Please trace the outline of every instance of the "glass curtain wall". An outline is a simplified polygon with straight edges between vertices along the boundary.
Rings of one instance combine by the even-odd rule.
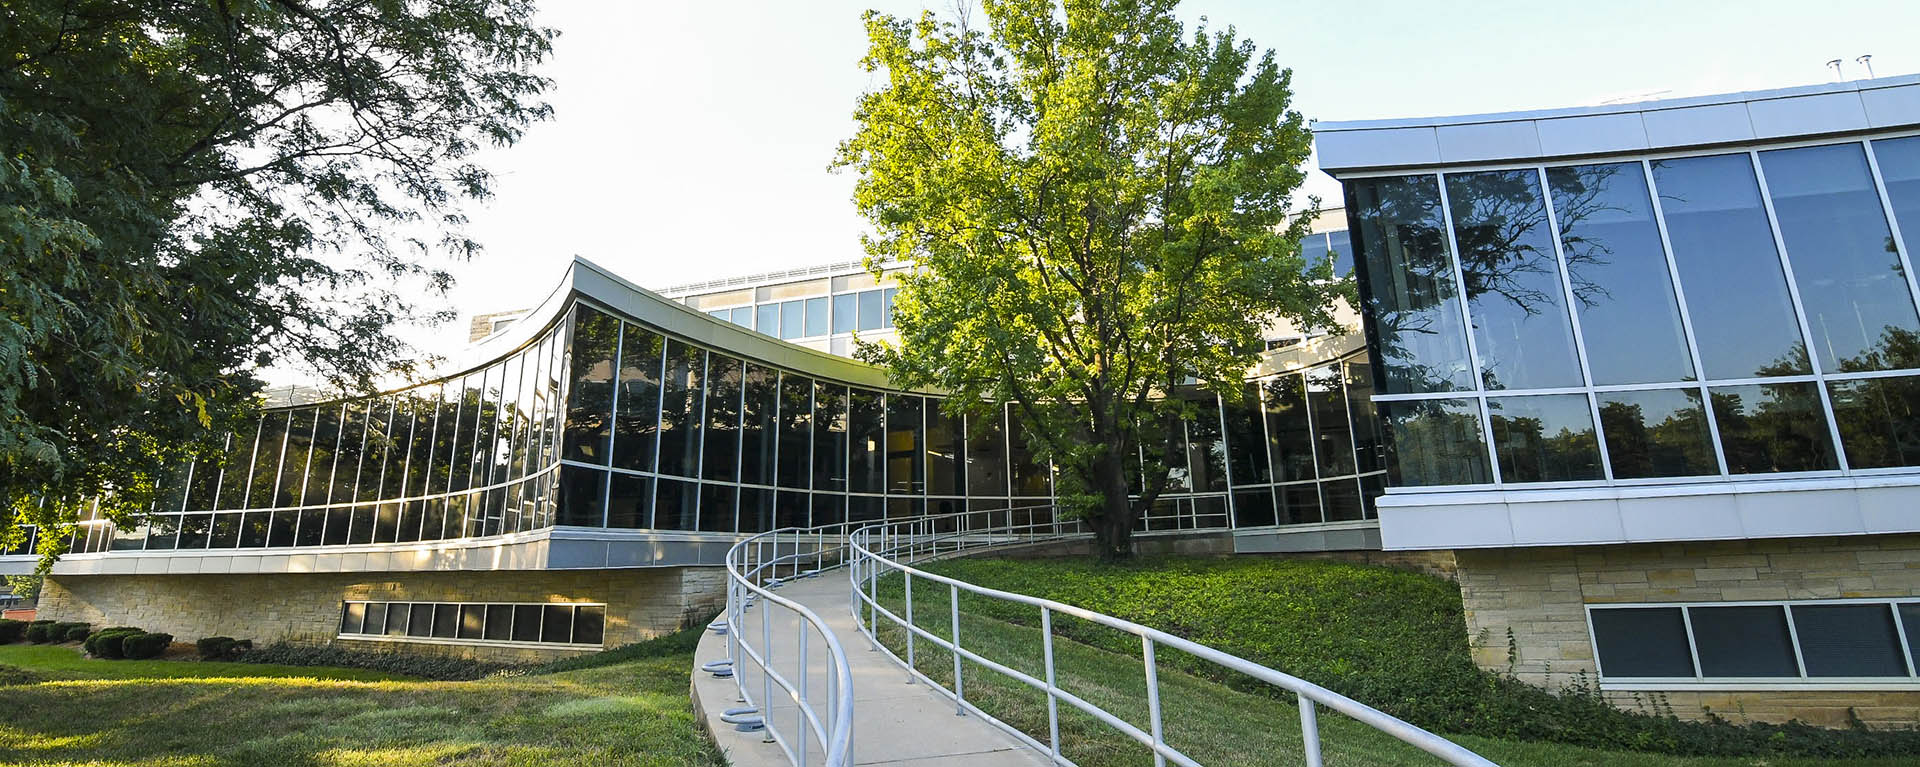
[[[1355,179],[1345,182],[1368,338],[1381,384],[1377,404],[1390,455],[1386,466],[1396,487],[1659,481],[1691,477],[1842,474],[1920,466],[1920,324],[1906,238],[1920,225],[1920,136],[1652,159]]]

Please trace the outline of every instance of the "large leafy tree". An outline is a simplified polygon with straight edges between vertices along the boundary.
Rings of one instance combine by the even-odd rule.
[[[551,110],[541,99],[550,82],[531,71],[550,51],[553,32],[532,23],[532,0],[14,0],[0,5],[0,495],[0,532],[17,542],[23,523],[56,530],[72,521],[80,498],[102,498],[106,514],[122,521],[144,509],[171,470],[217,447],[219,436],[257,409],[260,368],[274,364],[303,368],[342,388],[365,389],[384,375],[409,372],[413,354],[389,332],[393,324],[442,314],[417,299],[450,284],[439,256],[466,257],[477,245],[463,236],[462,204],[488,195],[492,177],[472,159],[483,146],[511,144]],[[57,556],[64,535],[45,535],[42,554]]]
[[[902,384],[943,388],[949,409],[979,413],[1009,402],[1057,467],[1056,491],[1092,521],[1104,557],[1130,556],[1133,523],[1168,485],[1179,441],[1166,438],[1196,412],[1191,398],[1165,396],[1192,379],[1229,397],[1243,396],[1242,377],[1262,347],[1262,327],[1279,317],[1326,325],[1330,284],[1304,276],[1298,244],[1309,218],[1288,202],[1302,181],[1311,136],[1290,104],[1290,72],[1229,29],[1186,32],[1165,0],[983,0],[986,29],[929,14],[910,20],[869,13],[866,68],[880,78],[856,109],[857,133],[842,145],[835,165],[858,171],[855,201],[876,231],[866,240],[870,263],[909,262],[895,309],[900,343],[864,349]]]

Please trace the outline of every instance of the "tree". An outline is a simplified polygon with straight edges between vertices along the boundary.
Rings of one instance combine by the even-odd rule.
[[[834,166],[858,172],[854,201],[876,231],[865,240],[870,264],[909,262],[895,306],[898,345],[863,345],[861,353],[905,385],[943,388],[949,411],[983,413],[1009,402],[1058,469],[1055,494],[1092,522],[1103,558],[1129,557],[1133,524],[1167,486],[1175,441],[1164,438],[1197,412],[1191,399],[1167,396],[1191,379],[1230,399],[1245,396],[1241,378],[1262,348],[1262,326],[1279,316],[1327,327],[1331,282],[1305,276],[1298,248],[1309,218],[1289,205],[1311,145],[1302,117],[1289,108],[1291,74],[1232,31],[1186,30],[1172,15],[1172,0],[1105,0],[1059,4],[1045,0],[985,0],[986,31],[928,13],[911,21],[869,12],[866,69],[884,79],[857,104],[857,133],[840,146]],[[1142,447],[1148,452],[1138,494],[1128,485]],[[1330,279],[1331,266],[1322,262],[1312,276]]]
[[[531,24],[532,0],[269,0],[253,3],[189,0],[19,0],[0,6],[0,382],[0,533],[16,544],[26,523],[53,531],[73,521],[81,498],[98,497],[106,516],[125,523],[147,507],[171,470],[217,450],[219,437],[258,409],[258,370],[273,363],[308,370],[340,388],[367,389],[383,375],[412,373],[415,355],[388,331],[395,322],[441,317],[403,293],[445,289],[451,280],[427,255],[469,256],[478,246],[462,235],[464,202],[488,197],[492,178],[471,160],[482,145],[510,145],[551,110],[540,98],[550,83],[530,70],[549,53],[554,32]],[[60,554],[65,535],[41,535],[43,563]]]

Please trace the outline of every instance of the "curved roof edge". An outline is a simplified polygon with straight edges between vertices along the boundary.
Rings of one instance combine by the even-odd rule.
[[[1920,75],[1903,75],[1787,88],[1599,106],[1441,117],[1319,122],[1313,127],[1320,168],[1334,176],[1370,170],[1529,160],[1667,150],[1748,142],[1786,140],[1823,135],[1920,127]]]

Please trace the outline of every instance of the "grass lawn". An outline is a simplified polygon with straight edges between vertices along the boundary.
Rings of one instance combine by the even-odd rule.
[[[1168,743],[1207,765],[1298,764],[1302,752],[1297,709],[1291,703],[1176,670],[1199,661],[1163,647],[1157,650],[1164,732]],[[1120,632],[1055,615],[1055,642],[1057,686],[1108,710],[1143,730],[1150,728],[1139,640]],[[1505,766],[1548,765],[1555,767],[1889,767],[1914,764],[1911,758],[1831,760],[1783,757],[1683,757],[1469,736],[1451,736],[1455,741]],[[1005,605],[962,593],[960,607],[962,645],[998,663],[1043,678],[1042,637],[1036,620],[1011,620]],[[1365,726],[1322,708],[1319,717],[1327,764],[1358,767],[1442,764],[1439,760]],[[1045,743],[1049,737],[1045,694],[971,662],[962,671],[967,700]],[[1152,764],[1148,749],[1062,702],[1059,706],[1062,753],[1085,767]],[[1061,589],[1088,588],[1085,578],[1068,577],[1059,564],[962,559],[934,566],[976,583],[1016,591],[1046,591],[1033,582],[1049,582]],[[922,586],[914,591],[915,623],[939,636],[949,636],[950,605],[946,588]],[[921,640],[916,642],[916,666],[950,689],[953,656]],[[882,603],[904,615],[899,578],[882,581]],[[884,626],[881,639],[897,654],[905,658],[905,630]],[[1117,599],[1151,602],[1150,596],[1109,591]]]
[[[184,767],[344,765],[539,765],[721,765],[720,755],[696,728],[687,692],[690,654],[678,653],[553,674],[489,678],[471,682],[418,681],[366,670],[168,661],[84,661],[70,646],[0,645],[0,664],[24,668],[42,682],[0,687],[0,765],[121,765],[144,767]]]

